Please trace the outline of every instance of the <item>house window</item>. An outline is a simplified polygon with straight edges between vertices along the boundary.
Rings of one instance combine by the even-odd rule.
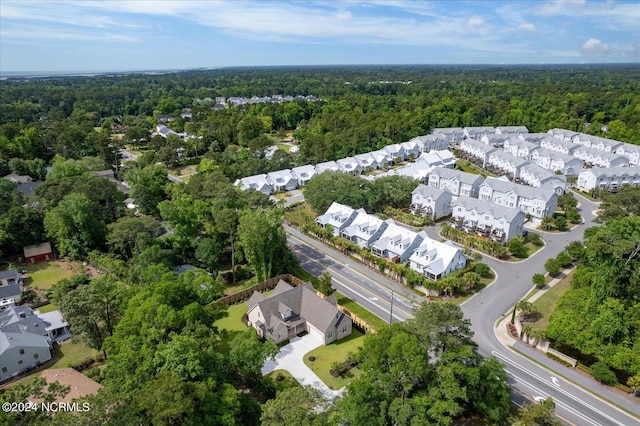
[[[38,359],[39,358],[39,354],[37,353],[36,353],[33,355],[34,359]]]
[[[329,332],[327,337],[330,339],[333,337],[333,333],[331,332]]]
[[[22,365],[23,364],[23,360],[19,360],[18,363],[18,365]]]
[[[24,349],[20,349],[19,351],[20,355],[23,355],[25,353]]]
[[[3,373],[7,373],[7,367],[2,367],[2,371]]]
[[[345,333],[347,332],[347,326],[343,326],[342,332]]]

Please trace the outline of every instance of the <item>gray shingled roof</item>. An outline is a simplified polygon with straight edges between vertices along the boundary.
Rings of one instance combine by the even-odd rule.
[[[481,175],[461,171],[453,169],[441,167],[436,167],[430,172],[438,177],[446,179],[451,179],[456,178],[459,182],[464,183],[471,185],[478,183],[481,183],[483,179]]]
[[[486,185],[495,190],[506,193],[507,192],[512,191],[517,195],[524,198],[532,198],[539,197],[546,201],[554,197],[556,194],[553,189],[540,187],[538,188],[522,185],[498,178],[487,177],[482,185]]]
[[[453,204],[453,208],[459,205],[468,210],[475,209],[479,214],[483,214],[487,213],[496,218],[504,217],[509,222],[513,221],[518,215],[525,215],[520,209],[498,205],[492,202],[468,197],[461,197]]]
[[[419,184],[412,192],[412,194],[419,194],[425,197],[431,197],[435,200],[442,196],[443,194],[450,193],[450,191],[446,189],[440,189],[422,184]]]

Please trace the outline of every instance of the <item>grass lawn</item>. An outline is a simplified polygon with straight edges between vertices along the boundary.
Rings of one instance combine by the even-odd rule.
[[[54,311],[59,310],[59,306],[55,304],[51,303],[48,304],[43,306],[41,306],[40,308],[36,308],[41,312],[39,313],[46,313]]]
[[[301,387],[301,386],[298,382],[288,371],[280,369],[281,370],[276,370],[268,374],[272,379],[277,392],[280,392],[286,389],[290,388]],[[280,382],[275,378],[279,376],[285,377]]]
[[[300,204],[295,207],[287,209],[284,215],[287,220],[294,225],[300,227],[300,221],[305,222],[305,218],[307,218],[307,222],[313,223],[315,219],[318,215],[312,210],[308,203],[305,202]]]
[[[213,324],[221,329],[225,329],[229,331],[245,331],[248,327],[242,321],[242,317],[248,310],[248,306],[243,302],[228,307],[228,316],[217,321]]]
[[[63,268],[57,262],[46,262],[44,263],[40,263],[26,267],[30,281],[29,286],[36,289],[43,290],[51,289],[52,285],[65,278],[73,277],[74,273]]]
[[[340,389],[349,383],[361,373],[357,368],[352,369],[345,377],[334,377],[330,374],[331,364],[337,361],[341,362],[345,360],[350,352],[356,352],[358,348],[363,343],[365,336],[357,330],[353,329],[352,334],[348,337],[344,339],[325,346],[321,346],[304,355],[304,363],[315,372],[322,381],[329,387],[334,390]],[[309,356],[315,356],[316,358],[314,362],[309,361]]]
[[[86,346],[84,342],[76,337],[68,340],[62,343],[59,348],[58,351],[59,360],[47,368],[59,368],[70,367],[83,361],[96,356],[99,352]]]
[[[549,322],[549,318],[556,304],[562,295],[564,295],[569,288],[573,273],[573,271],[562,279],[552,287],[545,292],[540,298],[533,302],[533,304],[541,315],[539,319],[532,325],[536,328],[547,329]]]
[[[386,322],[370,312],[365,309],[361,306],[340,293],[336,291],[333,295],[337,298],[337,303],[341,305],[346,309],[353,313],[365,321],[373,328],[376,330],[379,330],[387,326]]]

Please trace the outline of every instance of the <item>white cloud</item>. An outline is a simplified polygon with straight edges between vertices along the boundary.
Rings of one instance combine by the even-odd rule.
[[[552,0],[546,2],[541,6],[537,9],[536,13],[543,16],[553,16],[573,14],[583,9],[586,5],[586,0]]]
[[[525,32],[529,32],[533,33],[536,32],[536,27],[534,24],[526,22],[522,22],[518,27],[518,30],[521,31]]]
[[[477,16],[473,16],[469,18],[467,23],[469,31],[473,33],[482,33],[486,31],[488,29],[489,25],[482,17]]]
[[[583,55],[588,56],[605,56],[609,53],[610,49],[609,45],[605,43],[598,39],[591,38],[586,41],[580,46],[580,51]]]

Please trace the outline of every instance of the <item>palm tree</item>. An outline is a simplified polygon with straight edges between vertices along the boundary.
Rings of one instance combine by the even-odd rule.
[[[530,335],[533,329],[534,328],[530,325],[524,325],[521,330],[520,337],[521,341],[522,340],[523,336],[526,336],[526,343],[529,344]]]
[[[532,344],[533,347],[537,346],[540,342],[542,340],[546,337],[546,333],[545,330],[540,329],[536,328],[533,328],[530,333],[530,335],[534,340]]]
[[[542,218],[541,225],[543,229],[548,230],[553,226],[554,221],[552,217],[550,216],[546,216]]]
[[[634,396],[640,396],[640,374],[636,374],[636,375],[629,378],[627,382],[627,387],[628,385],[631,389]]]
[[[516,304],[516,308],[521,311],[521,319],[522,321],[526,321],[532,315],[536,313],[537,313],[537,308],[530,302],[525,300],[521,300]]]
[[[474,288],[480,283],[480,279],[481,279],[480,275],[474,272],[469,272],[464,274],[462,278],[464,282],[467,291],[468,291]]]

